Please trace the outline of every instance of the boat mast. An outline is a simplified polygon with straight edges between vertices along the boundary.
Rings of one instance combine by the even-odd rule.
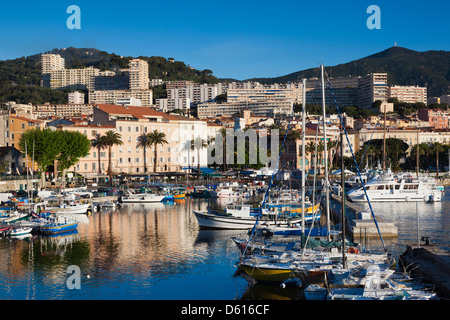
[[[418,126],[417,131],[417,135],[416,152],[416,159],[417,175],[417,179],[419,179],[419,170],[420,172],[419,167],[419,132],[420,130]]]
[[[302,170],[301,175],[302,181],[301,179],[302,189],[302,204],[301,202],[302,208],[302,234],[304,234],[305,230],[305,136],[306,124],[305,126],[306,118],[306,79],[303,79],[302,86]],[[314,212],[314,207],[313,210]]]
[[[384,109],[384,125],[383,142],[383,173],[387,172],[386,171],[386,110],[387,108],[385,104]]]
[[[342,225],[342,250],[343,268],[346,268],[345,243],[346,239],[345,226],[346,205],[345,200],[346,200],[345,187],[345,176],[344,159],[343,155],[344,147],[343,149],[344,139],[344,133],[343,124],[340,125],[342,125],[342,129],[340,134],[341,146],[340,144],[341,162],[341,191],[342,219],[341,217]]]
[[[322,98],[322,102],[323,124],[324,149],[325,173],[324,171],[325,177],[325,182],[324,186],[325,196],[325,207],[327,222],[328,237],[327,237],[330,242],[330,220],[329,203],[328,180],[328,168],[327,145],[326,122],[326,115],[325,98],[324,75],[324,67],[322,63],[321,68],[321,76]]]

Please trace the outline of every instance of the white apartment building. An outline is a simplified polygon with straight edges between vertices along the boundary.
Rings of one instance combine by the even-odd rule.
[[[129,90],[148,90],[149,88],[148,65],[148,64],[145,60],[137,59],[132,59],[129,64],[130,68],[129,69]]]
[[[285,99],[284,100],[270,101],[272,100],[253,102],[255,101],[239,101],[235,102],[213,103],[204,103],[197,105],[197,115],[200,119],[213,118],[220,116],[230,117],[237,113],[240,113],[242,110],[247,109],[251,111],[254,116],[263,116],[272,117],[278,115],[288,115],[293,113],[293,102],[289,100]]]
[[[141,101],[142,106],[148,107],[153,106],[153,91],[149,89],[147,90],[103,90],[89,91],[88,100],[89,98],[89,104],[114,104],[117,98],[133,98],[137,99]]]
[[[411,86],[401,86],[395,85],[388,88],[388,94],[389,98],[397,98],[399,102],[414,103],[420,102],[426,104],[427,104],[427,87]]]
[[[302,101],[302,90],[301,86],[289,85],[285,88],[281,88],[276,85],[272,85],[272,87],[268,87],[258,86],[253,88],[243,89],[228,89],[227,94],[227,102],[238,102],[247,101],[251,102],[272,101],[282,101],[287,100],[293,103],[297,103]]]
[[[149,81],[149,85],[152,87],[159,86],[159,85],[163,85],[164,83],[165,82],[161,79],[150,79]]]
[[[167,112],[171,111],[175,109],[179,109],[184,111],[186,112],[190,110],[191,102],[192,101],[188,98],[173,98],[171,99],[166,98],[162,99],[156,99],[156,109],[162,111]]]
[[[41,68],[42,74],[46,74],[51,72],[52,71],[63,69],[65,68],[65,59],[60,56],[61,55],[53,54],[42,54],[41,57]]]
[[[84,104],[85,102],[85,94],[81,92],[76,91],[68,93],[68,103],[71,104]]]
[[[215,99],[218,95],[223,93],[221,90],[222,87],[217,85],[203,84],[188,84],[184,87],[173,88],[174,84],[172,84],[167,90],[167,99],[190,99],[191,104],[195,104],[215,101]]]
[[[366,108],[371,108],[373,102],[378,100],[383,101],[387,101],[388,96],[387,73],[372,73],[360,78],[359,77],[358,85],[356,101],[358,106]]]
[[[47,74],[43,74],[43,79],[44,87],[47,83],[50,88],[55,89],[72,89],[77,90],[79,89],[84,90],[88,89],[91,77],[98,76],[100,71],[99,69],[91,67],[80,69],[64,69],[54,70]]]

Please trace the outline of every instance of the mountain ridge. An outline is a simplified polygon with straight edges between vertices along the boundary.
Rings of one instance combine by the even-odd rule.
[[[438,50],[432,50],[421,52],[401,47],[392,47],[362,58],[332,66],[326,66],[325,71],[332,77],[347,76],[363,76],[372,72],[388,72],[388,84],[426,86],[429,97],[440,96],[449,92],[450,84],[450,51]],[[216,83],[220,81],[239,81],[232,79],[221,79],[214,76],[210,69],[197,70],[181,61],[174,61],[173,59],[155,56],[148,57],[144,56],[133,57],[129,56],[123,56],[93,48],[70,48],[53,49],[42,53],[53,53],[59,54],[66,59],[66,68],[82,68],[90,66],[96,67],[102,70],[113,70],[120,72],[120,68],[128,68],[129,59],[138,58],[146,60],[149,64],[149,78],[160,78],[166,81],[171,80],[189,80],[202,83]],[[67,94],[63,91],[40,87],[41,71],[40,57],[42,52],[33,55],[12,59],[0,61],[0,102],[13,101],[37,104],[45,102],[56,103],[67,103]],[[303,78],[320,77],[319,67],[294,72],[283,76],[271,78],[252,78],[243,81],[257,81],[265,84],[297,81]]]
[[[432,50],[420,52],[405,48],[394,46],[380,52],[358,59],[332,66],[325,66],[325,70],[329,75],[334,77],[349,76],[363,76],[370,73],[383,72],[388,73],[388,85],[412,85],[427,86],[428,97],[435,96],[439,96],[445,94],[449,91],[450,83],[450,51],[438,50]],[[264,84],[279,83],[283,83],[297,81],[303,78],[320,77],[320,71],[319,66],[316,68],[311,68],[291,73],[283,76],[270,78],[255,78],[247,79],[247,81],[257,81]]]

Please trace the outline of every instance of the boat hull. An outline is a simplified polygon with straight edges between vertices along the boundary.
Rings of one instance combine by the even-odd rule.
[[[76,229],[78,225],[78,222],[72,222],[74,223],[60,224],[53,224],[49,225],[41,226],[41,233],[46,234],[55,234],[67,232],[71,231]]]
[[[293,273],[293,269],[289,268],[276,267],[270,268],[264,268],[256,266],[248,265],[241,265],[242,271],[243,269],[245,273],[258,282],[267,283],[281,283],[296,276]]]
[[[60,214],[86,214],[89,208],[89,204],[85,204],[85,205],[74,206],[58,207],[46,207],[45,210],[46,211],[54,212]]]
[[[193,209],[194,214],[196,217],[199,224],[200,228],[207,229],[223,229],[246,230],[251,229],[255,224],[257,218],[242,218],[227,216],[223,216],[212,214],[205,212],[201,212]]]
[[[164,198],[166,196],[155,196],[149,197],[144,196],[140,197],[125,197],[121,199],[122,203],[154,203],[161,202]]]
[[[25,227],[24,228],[14,229],[16,230],[11,230],[10,235],[11,236],[20,236],[31,233],[31,232],[33,228]]]

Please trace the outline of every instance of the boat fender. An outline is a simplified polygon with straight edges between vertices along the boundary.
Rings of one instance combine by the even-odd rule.
[[[351,247],[346,251],[349,253],[359,253],[359,250],[357,248]]]

